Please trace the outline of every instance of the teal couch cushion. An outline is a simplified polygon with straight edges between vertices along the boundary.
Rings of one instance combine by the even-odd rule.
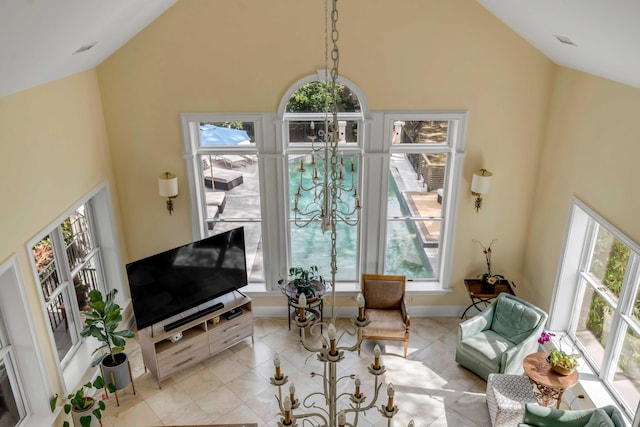
[[[461,341],[460,345],[463,351],[479,362],[486,363],[488,368],[494,368],[497,373],[499,370],[502,354],[507,350],[514,346],[512,342],[491,330],[485,330]]]
[[[529,337],[536,329],[541,319],[541,315],[515,299],[498,299],[496,302],[495,312],[491,326],[491,330],[511,341],[513,344],[517,344]]]
[[[604,410],[600,409],[595,409],[589,420],[585,425],[585,427],[615,427],[614,423],[609,416]]]

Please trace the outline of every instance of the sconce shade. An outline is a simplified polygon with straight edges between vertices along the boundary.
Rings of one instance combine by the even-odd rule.
[[[176,197],[178,194],[178,183],[176,175],[168,172],[165,172],[159,176],[158,180],[159,190],[159,195],[163,197]]]
[[[471,192],[478,194],[486,194],[489,192],[492,175],[493,174],[485,169],[481,169],[475,172],[474,171],[471,187]]]

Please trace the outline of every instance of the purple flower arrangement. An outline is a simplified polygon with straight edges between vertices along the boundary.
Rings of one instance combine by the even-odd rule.
[[[538,339],[538,343],[541,345],[543,345],[551,340],[551,337],[555,336],[555,334],[551,332],[546,332],[544,330]]]

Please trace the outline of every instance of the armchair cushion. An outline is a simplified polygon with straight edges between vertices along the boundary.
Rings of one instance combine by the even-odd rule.
[[[404,296],[404,286],[398,286],[398,280],[385,280],[383,279],[371,280],[364,278],[363,291],[363,295],[365,300],[366,308],[371,309],[392,310],[396,310],[401,307]]]
[[[520,343],[534,332],[541,319],[541,314],[522,304],[517,300],[506,298],[500,298],[496,303],[491,329],[501,336],[506,338],[515,344]]]
[[[363,329],[364,336],[381,337],[383,336],[389,338],[404,339],[405,335],[407,331],[407,327],[405,323],[401,312],[396,310],[388,310],[366,309],[366,317],[371,320],[371,324]]]
[[[484,364],[486,368],[493,372],[499,372],[500,364],[503,353],[514,346],[513,342],[490,330],[486,330],[461,341],[460,346],[473,357],[475,356],[475,360],[480,364]]]
[[[611,419],[605,411],[601,409],[596,409],[591,416],[589,420],[585,425],[585,427],[615,427],[615,425]]]

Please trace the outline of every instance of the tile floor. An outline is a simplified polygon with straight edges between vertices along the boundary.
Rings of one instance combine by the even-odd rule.
[[[287,330],[287,319],[255,318],[254,323],[254,342],[248,339],[217,355],[162,382],[161,390],[152,374],[144,371],[139,345],[134,339],[129,341],[127,352],[130,356],[137,394],[133,395],[131,385],[119,392],[120,406],[116,405],[113,395],[108,399],[103,426],[152,426],[221,423],[256,423],[260,426],[276,426],[278,422],[276,400],[277,389],[268,382],[274,374],[273,355],[279,353],[283,373],[295,384],[297,397],[322,389],[320,379],[309,375],[312,371],[321,372],[322,364],[301,346],[297,329]],[[387,426],[387,420],[381,416],[377,408],[387,400],[386,387],[391,382],[395,389],[395,402],[400,410],[391,422],[391,426],[406,426],[412,418],[417,426],[491,426],[485,398],[485,381],[454,363],[458,318],[412,318],[410,346],[406,361],[402,356],[402,343],[380,342],[382,353],[381,361],[388,371],[381,376],[383,383],[375,407],[367,411],[358,421],[358,427]],[[373,379],[366,369],[373,361],[374,341],[365,341],[359,357],[356,352],[345,352],[345,359],[338,365],[338,376],[358,374],[362,381],[362,390],[370,400],[373,393]],[[340,391],[353,391],[353,380],[347,379],[340,383]],[[338,334],[350,324],[347,320],[339,319],[337,323]],[[345,334],[340,343],[354,343],[354,337]],[[283,394],[288,393],[289,382],[283,388]]]

